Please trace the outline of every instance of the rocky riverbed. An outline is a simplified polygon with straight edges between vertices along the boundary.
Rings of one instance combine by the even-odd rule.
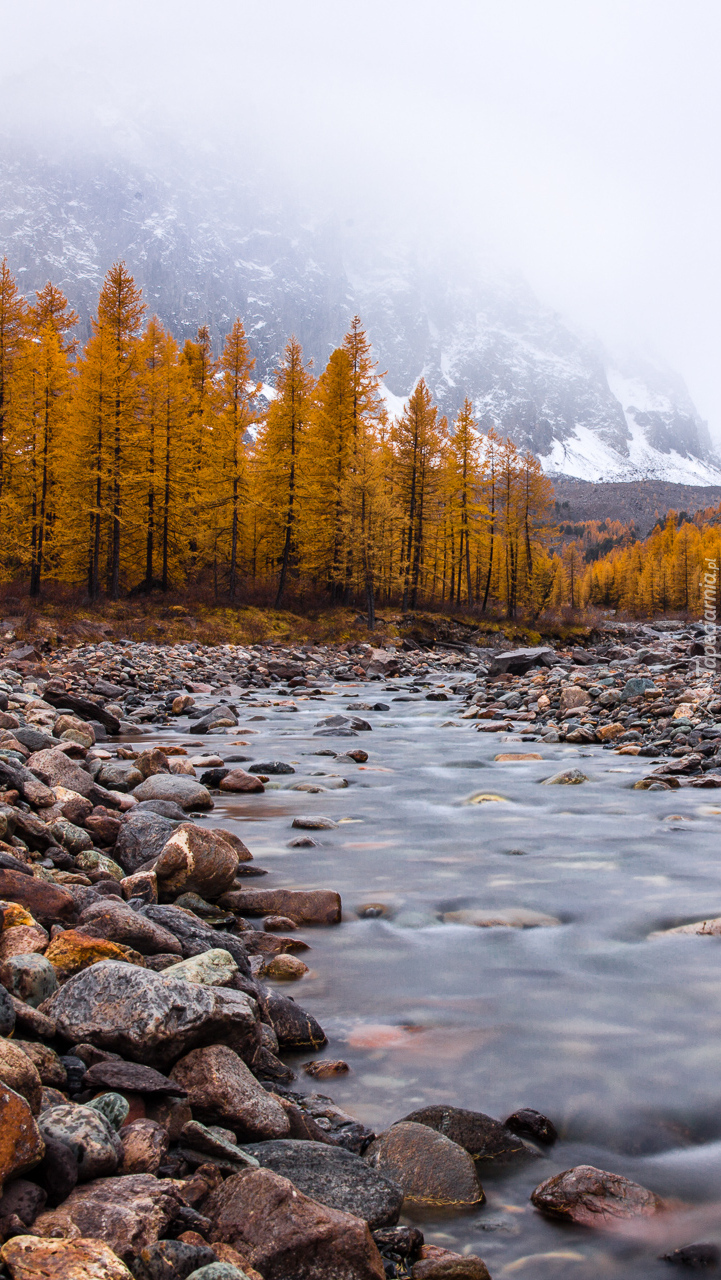
[[[717,1117],[721,1006],[721,911],[717,864],[721,815],[721,688],[697,629],[661,622],[654,627],[610,625],[590,646],[569,650],[371,648],[153,646],[115,642],[52,651],[7,645],[0,666],[0,1224],[4,1272],[15,1279],[133,1277],[137,1280],[347,1280],[371,1277],[653,1277],[677,1265],[716,1267],[721,1233],[721,1129]]]

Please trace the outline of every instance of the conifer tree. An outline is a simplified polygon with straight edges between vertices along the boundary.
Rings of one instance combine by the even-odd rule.
[[[252,379],[255,361],[251,356],[242,322],[238,317],[226,338],[218,366],[213,396],[214,404],[213,446],[205,467],[206,483],[218,493],[216,510],[223,515],[222,529],[216,529],[215,545],[227,533],[229,544],[229,564],[228,591],[231,602],[235,600],[237,592],[239,531],[242,514],[241,505],[247,497],[247,480],[245,450],[245,435],[258,418],[254,403],[260,388]]]

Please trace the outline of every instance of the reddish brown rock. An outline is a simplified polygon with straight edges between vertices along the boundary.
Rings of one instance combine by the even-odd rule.
[[[399,1183],[408,1202],[423,1206],[468,1208],[484,1202],[484,1192],[479,1182],[474,1161],[465,1149],[438,1132],[422,1124],[404,1121],[394,1125],[374,1141],[366,1154],[366,1159],[381,1172]]]
[[[285,953],[281,953],[272,957],[264,963],[261,971],[263,975],[279,981],[294,981],[304,977],[309,971],[308,966],[296,956]]]
[[[130,947],[142,955],[165,954],[183,955],[181,943],[169,930],[135,911],[119,898],[107,898],[101,902],[93,903],[82,912],[79,923],[84,932]]]
[[[28,1102],[5,1084],[0,1084],[0,1187],[12,1176],[16,1177],[34,1167],[43,1157],[45,1148]]]
[[[27,1101],[34,1117],[38,1115],[41,1107],[42,1083],[39,1073],[31,1060],[13,1041],[0,1037],[0,1081],[13,1090]]]
[[[166,755],[159,747],[140,752],[133,763],[145,779],[160,773],[170,773],[170,766]]]
[[[96,1179],[76,1188],[57,1209],[40,1214],[34,1224],[34,1232],[43,1237],[71,1238],[76,1234],[103,1241],[122,1259],[128,1262],[145,1247],[163,1237],[182,1204],[179,1185],[169,1179],[158,1179],[150,1174],[133,1174]]]
[[[71,1240],[55,1239],[41,1239],[33,1235],[19,1235],[7,1241],[0,1251],[0,1255],[9,1269],[12,1280],[132,1280],[131,1272],[110,1248],[100,1240],[79,1237]]]
[[[264,785],[257,776],[250,774],[239,768],[233,768],[222,779],[219,785],[221,791],[236,793],[253,793],[264,792]]]
[[[431,1245],[421,1246],[420,1254],[411,1271],[412,1280],[492,1280],[484,1262],[477,1255],[462,1255]]]
[[[652,1215],[664,1209],[664,1202],[651,1191],[618,1175],[601,1170],[589,1165],[579,1165],[546,1180],[537,1186],[531,1196],[531,1201],[536,1208],[549,1216],[587,1226],[603,1226],[606,1221]]]
[[[19,925],[4,930],[0,937],[0,962],[14,956],[35,953],[44,953],[49,941],[49,934],[40,926]]]
[[[221,837],[236,851],[240,863],[248,862],[253,860],[253,855],[241,839],[234,833],[226,829],[217,827],[208,829]]]
[[[50,748],[35,753],[28,758],[27,766],[44,783],[49,787],[61,786],[89,798],[94,786],[93,780],[86,770],[79,768],[61,748]]]
[[[341,923],[341,897],[336,891],[323,890],[243,889],[226,892],[220,900],[220,905],[241,915],[285,915],[298,924],[311,924],[328,925]]]
[[[121,820],[113,813],[103,807],[97,807],[85,818],[85,826],[92,836],[95,842],[105,846],[114,845],[121,827]]]
[[[290,1126],[282,1106],[261,1086],[240,1057],[225,1045],[218,1044],[194,1050],[176,1064],[170,1076],[187,1090],[188,1102],[195,1116],[201,1120],[228,1126],[238,1131],[243,1138],[269,1139],[287,1137]]]
[[[84,1078],[84,1087],[107,1089],[113,1091],[142,1093],[154,1096],[185,1096],[185,1088],[148,1066],[137,1063],[127,1062],[121,1059],[108,1057],[107,1059],[93,1062],[89,1067]]]
[[[207,830],[192,824],[181,824],[174,832],[165,845],[154,867],[158,882],[160,896],[173,900],[182,892],[192,892],[206,898],[216,898],[227,890],[233,882],[239,863],[238,855],[229,842],[217,831]]]
[[[120,1174],[129,1174],[146,1173],[155,1174],[167,1155],[169,1140],[167,1131],[155,1121],[146,1118],[124,1125],[120,1132],[123,1154],[119,1170]]]
[[[57,1053],[49,1047],[39,1042],[14,1039],[13,1044],[28,1057],[38,1072],[42,1085],[62,1090],[67,1087],[67,1076],[66,1071]]]
[[[324,1276],[336,1280],[384,1280],[383,1264],[366,1223],[345,1212],[328,1208],[302,1194],[285,1178],[263,1168],[240,1172],[230,1177],[207,1198],[201,1209],[212,1222],[211,1238],[231,1245],[269,1280],[321,1280]]]
[[[0,869],[0,898],[20,904],[28,910],[35,920],[43,924],[66,923],[74,918],[76,912],[74,899],[67,890],[50,882],[10,870]]]

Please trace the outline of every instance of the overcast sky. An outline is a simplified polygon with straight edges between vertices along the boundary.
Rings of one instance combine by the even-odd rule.
[[[189,154],[206,144],[224,147],[231,164],[249,148],[268,173],[348,217],[356,213],[477,247],[524,273],[542,299],[598,333],[608,343],[633,341],[659,351],[682,373],[717,442],[721,443],[721,192],[719,164],[721,6],[717,0],[476,0],[254,0],[11,0],[0,0],[3,47],[0,106],[6,128],[39,130],[49,139],[92,132],[96,123],[155,122],[189,140]]]

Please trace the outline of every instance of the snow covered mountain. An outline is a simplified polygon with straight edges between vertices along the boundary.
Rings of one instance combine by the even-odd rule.
[[[113,261],[123,258],[144,290],[147,303],[182,341],[207,323],[217,348],[236,315],[241,315],[257,358],[259,376],[267,380],[292,332],[320,368],[357,311],[370,334],[385,380],[390,405],[397,408],[423,373],[444,413],[452,417],[466,395],[472,399],[482,426],[494,425],[534,452],[548,472],[593,480],[663,480],[698,485],[721,484],[721,461],[680,377],[636,356],[613,360],[598,342],[579,335],[558,315],[541,304],[523,282],[469,269],[467,264],[371,238],[352,225],[317,219],[208,163],[202,168],[168,152],[161,162],[128,157],[120,151],[52,158],[6,145],[0,149],[0,249],[28,295],[50,278],[65,290],[87,326],[104,273]]]

